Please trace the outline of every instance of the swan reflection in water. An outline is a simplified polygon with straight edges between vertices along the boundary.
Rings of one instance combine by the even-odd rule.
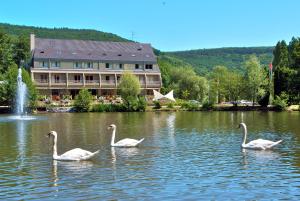
[[[94,164],[92,161],[61,161],[53,160],[52,163],[52,177],[53,186],[58,186],[59,180],[59,176],[58,172],[60,171],[62,175],[63,174],[67,171],[68,175],[72,174],[74,176],[79,176],[81,177],[90,172],[91,169],[93,168]]]
[[[135,147],[127,148],[119,148],[111,147],[112,161],[113,163],[116,162],[117,158],[117,156],[120,157],[127,158],[132,157],[139,154],[139,148]]]
[[[246,149],[242,149],[242,153],[243,159],[242,164],[245,166],[250,165],[248,164],[252,161],[256,163],[265,164],[273,162],[271,161],[276,161],[281,158],[281,154],[276,152],[273,150],[256,150]]]

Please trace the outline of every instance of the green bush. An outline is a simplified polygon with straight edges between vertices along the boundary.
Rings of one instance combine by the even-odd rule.
[[[276,110],[280,110],[281,111],[285,110],[288,105],[287,103],[288,101],[288,95],[285,93],[281,93],[280,96],[276,96],[274,102],[273,100],[273,104]]]
[[[127,110],[124,104],[107,104],[99,103],[101,104],[97,104],[93,105],[92,110],[90,111],[95,112],[123,112],[127,111]]]
[[[211,110],[215,107],[214,106],[213,102],[206,100],[208,101],[204,101],[202,105],[202,109],[205,110]]]
[[[138,106],[137,111],[145,111],[146,109],[147,103],[145,97],[139,97],[138,100]]]
[[[174,103],[173,102],[169,102],[167,105],[167,108],[171,108],[170,109],[174,108]]]
[[[161,107],[161,105],[159,101],[153,101],[154,105],[154,109],[160,109]]]
[[[194,111],[199,110],[199,105],[195,103],[188,102],[184,102],[181,104],[181,108],[184,109],[188,110],[189,111]]]
[[[92,96],[90,92],[86,89],[81,89],[78,95],[76,95],[74,103],[75,110],[79,112],[88,112],[90,108],[90,106],[92,102]]]

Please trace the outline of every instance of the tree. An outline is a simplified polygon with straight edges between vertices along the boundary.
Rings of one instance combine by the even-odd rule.
[[[17,79],[18,72],[18,68],[16,64],[12,64],[5,73],[3,77],[3,82],[0,86],[0,103],[3,105],[9,105],[13,107],[14,107],[16,100]],[[25,84],[26,84],[28,92],[27,96],[28,96],[29,103],[28,101],[28,107],[33,108],[35,108],[36,105],[37,93],[36,89],[32,81],[28,72],[24,69],[22,69],[22,79]]]
[[[187,99],[195,99],[200,101],[204,100],[205,96],[207,95],[208,89],[208,84],[206,78],[196,75],[196,74],[192,68],[175,68],[177,69],[172,69],[171,74],[171,79],[173,88],[175,92],[180,98]]]
[[[290,95],[289,102],[294,102],[299,103],[300,101],[300,38],[294,38],[294,36],[289,44],[289,55],[290,69],[293,71],[290,76],[289,95]]]
[[[289,56],[288,47],[285,41],[284,40],[278,42],[273,52],[274,57],[273,60],[272,64],[274,68],[274,95],[280,96],[279,95],[283,92],[287,92],[289,87],[290,80],[290,76],[292,73],[291,69],[289,67]]]
[[[245,78],[246,82],[245,88],[246,86],[245,92],[247,92],[248,97],[253,101],[253,105],[257,99],[258,93],[261,88],[268,83],[266,81],[266,76],[264,73],[264,71],[259,62],[256,56],[252,56],[249,60],[247,60],[245,64],[246,70]]]
[[[90,108],[92,101],[92,94],[86,89],[81,89],[78,95],[76,95],[75,99],[74,104],[76,111],[81,112],[88,112]]]
[[[0,73],[3,74],[6,72],[9,66],[13,65],[13,51],[12,49],[13,45],[10,37],[6,34],[0,31]]]
[[[228,73],[228,69],[224,66],[217,66],[215,67],[214,67],[211,73],[209,73],[208,77],[210,85],[209,94],[210,102],[214,102],[219,103],[225,98],[226,94],[225,86],[227,81],[228,81],[227,75]]]
[[[137,100],[137,97],[140,93],[140,84],[138,78],[130,72],[124,72],[120,80],[120,82],[118,85],[118,90],[128,109],[130,108],[130,104],[133,100]]]
[[[227,79],[228,80],[224,83],[225,93],[228,100],[235,101],[239,100],[243,92],[244,80],[243,76],[239,73],[232,71],[228,71],[226,75]]]
[[[22,60],[26,62],[29,58],[30,57],[30,53],[29,40],[24,35],[20,35],[17,39],[13,47],[14,56],[13,57],[14,61],[17,65],[21,65],[20,64]]]

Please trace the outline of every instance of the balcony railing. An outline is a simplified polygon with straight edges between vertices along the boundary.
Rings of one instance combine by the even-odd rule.
[[[102,80],[101,83],[102,86],[107,87],[115,87],[115,81],[113,80]]]
[[[57,80],[53,79],[51,81],[51,85],[66,85],[66,80],[64,79]]]
[[[161,82],[159,81],[148,81],[147,83],[147,87],[160,87],[161,86]]]
[[[71,85],[83,85],[83,80],[68,80],[68,84]]]
[[[48,79],[34,79],[36,85],[44,86],[49,84]]]

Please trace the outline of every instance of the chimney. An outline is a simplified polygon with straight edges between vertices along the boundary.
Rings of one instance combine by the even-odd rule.
[[[30,51],[32,52],[35,48],[35,34],[30,34]]]

